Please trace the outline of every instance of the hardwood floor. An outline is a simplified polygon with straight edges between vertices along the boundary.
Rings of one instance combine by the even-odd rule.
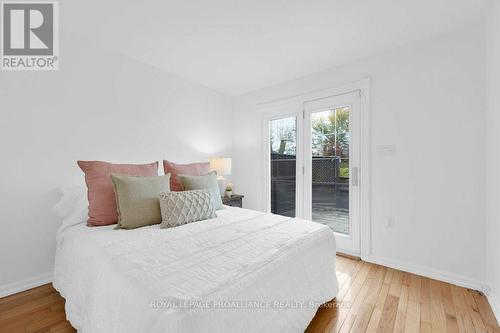
[[[64,300],[52,286],[53,285],[49,284],[0,299],[0,332],[4,333],[29,332],[76,332],[66,320],[64,308]]]
[[[479,292],[408,273],[361,261],[357,261],[337,255],[337,276],[339,280],[339,292],[336,300],[324,308],[319,309],[306,331],[310,333],[315,332],[466,332],[500,332],[499,328],[487,299]]]
[[[305,332],[474,332],[500,332],[498,325],[486,298],[479,292],[459,287],[442,282],[376,265],[343,257],[337,256],[337,274],[339,281],[339,291],[337,299],[319,310]],[[14,295],[0,299],[0,332],[76,332],[65,318],[64,299],[49,284]]]

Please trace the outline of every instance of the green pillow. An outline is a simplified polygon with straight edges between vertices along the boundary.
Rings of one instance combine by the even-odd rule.
[[[179,178],[185,190],[200,190],[205,189],[209,191],[212,198],[213,204],[216,210],[223,209],[223,205],[218,184],[217,177],[215,172],[212,172],[206,175],[202,176],[179,175]]]
[[[111,174],[112,183],[114,188],[118,214],[118,224],[117,228],[130,229],[161,223],[162,220],[159,199],[160,192],[170,192],[170,173],[163,176],[131,176]]]

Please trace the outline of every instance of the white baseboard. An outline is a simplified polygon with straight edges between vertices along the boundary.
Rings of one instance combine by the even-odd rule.
[[[389,259],[371,255],[367,258],[363,258],[363,260],[373,263],[399,270],[430,278],[463,287],[479,291],[484,292],[488,289],[484,282],[472,279],[466,277],[451,273],[424,266],[405,263],[400,262],[396,260]]]
[[[499,323],[500,325],[500,300],[495,293],[494,293],[490,291],[490,292],[486,294],[488,301],[496,318],[498,324]]]
[[[0,286],[0,298],[4,297],[20,292],[52,282],[53,272],[48,272],[36,276],[31,278],[8,284]]]

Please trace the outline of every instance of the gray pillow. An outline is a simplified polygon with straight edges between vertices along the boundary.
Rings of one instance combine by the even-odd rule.
[[[203,189],[208,190],[212,197],[213,204],[216,210],[223,209],[223,205],[218,184],[217,177],[215,172],[212,172],[206,175],[202,176],[179,175],[178,176],[185,190],[196,190]]]
[[[129,176],[125,175],[111,174],[111,178],[115,193],[118,215],[118,224],[117,228],[130,229],[161,223],[161,214],[158,196],[162,192],[166,192],[170,191],[170,173],[163,176]]]
[[[160,204],[162,219],[161,228],[170,228],[189,223],[216,217],[215,208],[214,208],[210,193],[206,190],[192,190],[194,191],[171,192],[164,192],[160,193]]]

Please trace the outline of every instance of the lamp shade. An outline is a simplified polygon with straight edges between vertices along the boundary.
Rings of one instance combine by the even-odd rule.
[[[215,158],[210,158],[210,170],[212,171],[216,171],[218,176],[224,176],[231,175],[231,170],[232,162],[231,158],[227,158],[213,157]]]

